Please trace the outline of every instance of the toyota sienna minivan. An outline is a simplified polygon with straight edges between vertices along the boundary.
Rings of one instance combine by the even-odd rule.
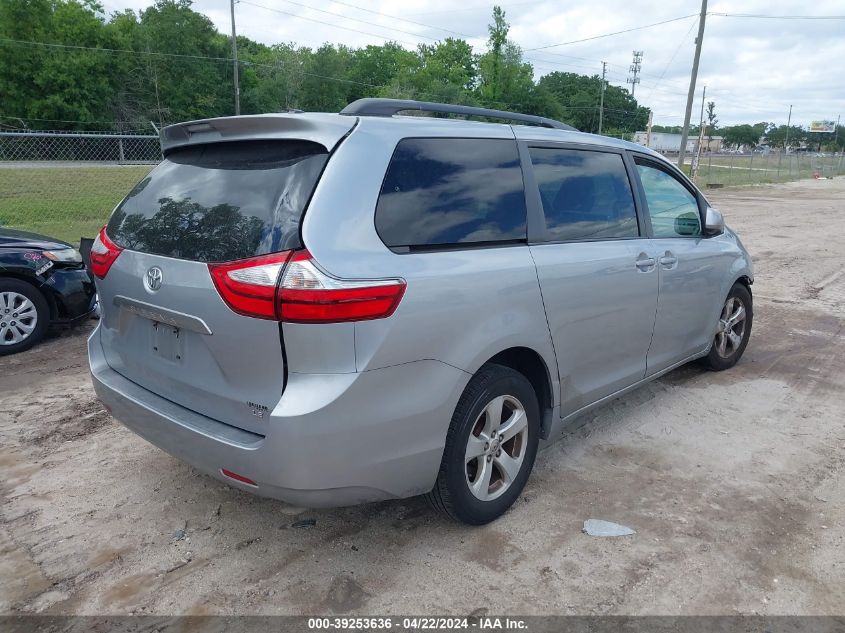
[[[160,132],[164,160],[117,206],[90,253],[103,316],[88,345],[95,392],[117,419],[155,445],[234,487],[304,506],[336,506],[424,494],[441,512],[472,525],[489,522],[510,508],[528,481],[540,440],[553,440],[577,415],[696,358],[715,371],[732,367],[743,354],[752,328],[752,263],[742,244],[690,180],[658,154],[639,145],[579,132],[557,121],[521,114],[420,102],[364,98],[336,114],[298,113],[219,118],[169,126]],[[469,121],[453,115],[491,117],[498,122]]]

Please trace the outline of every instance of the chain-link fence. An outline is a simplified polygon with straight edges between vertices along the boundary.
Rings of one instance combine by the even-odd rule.
[[[37,232],[77,244],[81,237],[93,237],[104,223],[113,208],[137,182],[141,180],[162,157],[158,136],[100,133],[66,133],[60,132],[2,131],[0,135],[0,226]]]
[[[786,182],[811,178],[825,179],[845,175],[845,158],[842,154],[797,152],[787,154],[778,152],[754,153],[745,154],[709,153],[701,156],[695,180],[699,186],[705,188]]]
[[[159,140],[155,135],[13,131],[1,131],[0,136],[0,226],[33,231],[77,243],[81,237],[93,237],[104,223],[114,207],[161,159]],[[705,154],[700,160],[696,182],[703,188],[783,182],[806,178],[828,178],[845,174],[845,160],[842,155],[770,152],[743,154]]]

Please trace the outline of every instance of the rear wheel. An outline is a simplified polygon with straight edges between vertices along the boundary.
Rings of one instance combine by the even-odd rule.
[[[539,441],[540,415],[536,394],[530,382],[520,373],[503,366],[487,364],[473,377],[462,395],[452,419],[436,485],[427,497],[433,506],[450,517],[474,525],[485,524],[499,517],[515,502],[524,487],[533,466]]]
[[[733,367],[740,359],[749,341],[753,317],[752,298],[748,289],[742,283],[737,283],[732,288],[726,299],[719,317],[715,336],[709,353],[704,360],[705,365],[712,370],[719,371]]]
[[[41,340],[46,332],[49,319],[49,310],[46,300],[40,291],[33,286],[17,279],[0,278],[0,356],[25,351]]]

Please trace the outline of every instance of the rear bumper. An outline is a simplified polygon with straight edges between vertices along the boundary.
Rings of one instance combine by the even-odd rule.
[[[243,490],[307,507],[331,507],[416,495],[429,491],[436,480],[450,418],[470,375],[438,361],[424,360],[366,372],[347,374],[291,374],[282,399],[267,418],[265,434],[252,433],[208,418],[165,399],[124,378],[106,364],[98,327],[87,341],[94,390],[116,419],[146,440],[213,477]],[[256,481],[255,487],[222,476],[222,468]]]

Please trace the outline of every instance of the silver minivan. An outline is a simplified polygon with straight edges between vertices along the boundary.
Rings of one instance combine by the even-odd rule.
[[[527,482],[540,441],[552,440],[579,414],[696,358],[715,371],[733,367],[747,346],[752,323],[752,264],[739,239],[686,176],[659,155],[637,144],[578,132],[557,121],[522,114],[421,102],[364,98],[336,114],[297,113],[221,118],[169,126],[160,133],[164,159],[117,207],[92,248],[91,259],[103,315],[89,342],[90,366],[97,395],[117,419],[144,438],[200,470],[241,489],[305,506],[335,506],[425,494],[440,511],[470,524],[488,523],[509,509]],[[488,116],[495,124],[458,119],[453,115]],[[436,116],[398,116],[402,112],[422,111]]]

